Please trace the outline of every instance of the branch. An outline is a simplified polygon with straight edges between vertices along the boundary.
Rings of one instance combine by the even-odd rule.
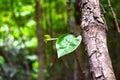
[[[77,63],[78,68],[80,75],[80,80],[85,80],[83,71],[82,70],[79,58],[78,56],[79,52],[76,50],[75,49],[74,56],[75,54],[75,59]],[[72,26],[70,18],[70,6],[71,0],[67,0],[67,19],[69,28],[69,32],[72,33]]]
[[[1,47],[0,46],[0,50],[1,54],[0,55],[2,55],[9,64],[12,65],[13,64],[8,54],[10,54],[6,51]]]
[[[117,28],[118,33],[120,34],[120,30],[119,25],[116,18],[116,15],[111,5],[110,0],[106,0],[108,1],[108,7],[110,8],[114,21]]]
[[[75,50],[75,54],[74,52],[75,59],[77,63],[78,68],[80,75],[80,80],[85,80],[85,76],[81,67],[81,65],[78,54],[79,53],[78,50]]]

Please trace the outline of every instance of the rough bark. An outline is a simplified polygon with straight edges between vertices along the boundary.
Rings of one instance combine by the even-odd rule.
[[[39,0],[36,0],[36,19],[37,27],[36,25],[37,29],[37,32],[38,42],[37,55],[38,53],[39,66],[38,79],[39,80],[44,80],[43,66],[44,62],[43,64],[44,61],[43,59],[44,57],[44,42],[43,38],[44,34],[43,36],[43,32],[40,22],[41,15],[40,17],[41,13],[40,15],[40,4]]]
[[[115,77],[112,66],[108,50],[107,46],[106,37],[106,28],[107,30],[106,25],[104,19],[100,11],[99,0],[80,0],[80,3],[79,3],[82,14],[82,16],[81,27],[80,25],[83,34],[81,35],[83,35],[85,47],[88,58],[89,58],[90,70],[92,77],[93,80],[116,80]]]

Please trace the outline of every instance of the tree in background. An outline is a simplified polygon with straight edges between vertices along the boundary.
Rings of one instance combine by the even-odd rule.
[[[36,24],[37,28],[36,27],[37,31],[38,43],[38,45],[37,52],[39,64],[39,69],[38,76],[38,80],[44,80],[44,71],[43,73],[44,69],[44,65],[43,67],[44,63],[44,37],[43,39],[44,36],[42,27],[40,21],[41,21],[41,17],[40,6],[40,1],[38,0],[36,0],[36,7],[35,7],[36,9],[35,13],[36,11],[36,20],[37,26]]]

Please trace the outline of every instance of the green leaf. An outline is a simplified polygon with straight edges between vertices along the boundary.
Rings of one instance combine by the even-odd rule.
[[[1,55],[0,57],[0,63],[1,65],[5,63],[3,62],[5,62],[3,57]]]
[[[58,58],[59,58],[74,51],[79,45],[81,43],[82,37],[80,35],[77,37],[73,36],[75,35],[67,34],[65,34],[61,36],[57,39],[56,44],[56,46]]]

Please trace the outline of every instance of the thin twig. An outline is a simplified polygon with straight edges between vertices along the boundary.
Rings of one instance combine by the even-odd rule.
[[[106,0],[108,1],[108,7],[110,8],[113,18],[115,22],[115,24],[117,28],[118,33],[120,34],[120,30],[119,25],[116,18],[116,15],[111,5],[110,0]]]
[[[104,8],[102,4],[100,4],[100,6],[103,12],[103,16],[104,15],[106,14],[106,10]]]
[[[69,28],[68,26],[70,33],[72,33],[72,26],[70,18],[70,6],[71,0],[68,0],[67,3],[67,20],[68,24]]]
[[[106,15],[106,10],[104,8],[102,4],[100,4],[100,8],[102,9],[102,13],[101,17],[103,17],[104,22],[106,27],[106,31],[108,31],[108,27],[106,25],[107,25],[105,20],[104,17],[105,13]]]
[[[59,38],[52,38],[48,39],[45,40],[49,41],[54,41],[58,39]]]

